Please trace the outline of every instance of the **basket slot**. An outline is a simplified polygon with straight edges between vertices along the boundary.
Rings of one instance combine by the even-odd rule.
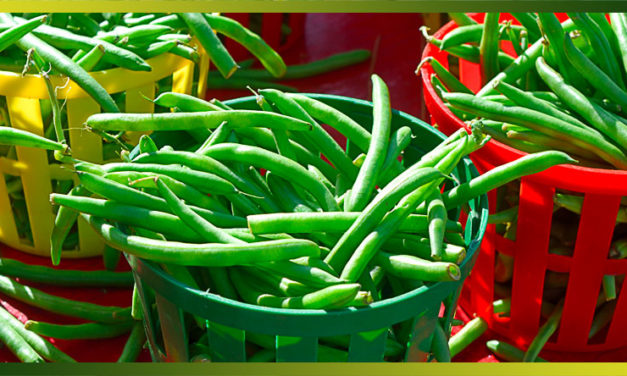
[[[349,348],[348,361],[353,362],[382,361],[384,355],[388,329],[385,328],[375,330],[366,332],[355,333],[351,335]]]
[[[222,362],[226,361],[235,362],[242,362],[246,361],[245,344],[245,331],[218,324],[214,322],[209,322],[208,335],[209,346],[211,350],[211,357],[212,361]]]
[[[518,248],[522,252],[516,252],[514,266],[512,286],[511,327],[515,333],[523,333],[525,340],[530,340],[537,331],[539,326],[541,300],[548,255],[548,249],[553,208],[554,188],[535,183],[526,178],[522,178],[521,183],[519,208],[517,228],[517,242]]]
[[[572,346],[584,346],[588,340],[588,333],[595,309],[595,305],[600,289],[604,266],[610,245],[617,214],[620,203],[620,196],[610,196],[590,194],[586,194],[584,200],[571,267],[571,272],[565,299],[563,315],[560,325],[561,327],[558,338],[558,344]]]
[[[606,344],[613,346],[623,346],[625,342],[625,333],[627,333],[627,320],[624,319],[627,317],[627,285],[624,281],[619,294],[613,317],[606,338]]]
[[[5,239],[8,244],[20,242],[14,216],[10,214],[12,210],[10,199],[8,193],[4,176],[0,176],[0,213],[3,213],[0,216],[0,238]]]
[[[276,336],[276,362],[315,362],[317,358],[318,337],[302,337]]]
[[[8,158],[4,157],[0,157],[0,169],[3,173],[15,176],[20,176],[22,172],[27,171],[27,166],[22,162],[18,161]]]
[[[166,361],[171,362],[183,362],[189,360],[187,333],[184,323],[183,311],[174,304],[157,293],[155,299],[160,320],[160,324],[165,345]]]
[[[431,348],[433,330],[438,323],[437,323],[441,302],[438,301],[433,304],[429,305],[425,310],[414,318],[411,320],[413,321],[411,331],[408,340],[409,345],[405,354],[405,361],[410,362],[426,362]]]
[[[34,249],[47,249],[55,217],[50,209],[49,196],[52,191],[48,166],[47,150],[23,147],[16,147],[18,160],[28,166],[21,174],[23,189],[27,207],[33,240]],[[41,113],[39,100],[6,96],[11,122],[14,128],[25,130],[43,137],[43,123],[39,114]]]

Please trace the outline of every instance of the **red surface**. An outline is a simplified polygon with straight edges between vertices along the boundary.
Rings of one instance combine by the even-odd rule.
[[[481,249],[482,255],[478,260],[461,303],[464,308],[476,311],[487,320],[491,328],[504,335],[520,346],[528,344],[536,332],[540,322],[540,307],[545,271],[570,272],[561,324],[555,343],[551,341],[545,346],[549,349],[573,351],[602,351],[627,345],[624,318],[627,313],[627,294],[624,288],[620,293],[618,306],[607,336],[602,342],[588,343],[588,332],[593,316],[602,276],[606,274],[627,274],[627,260],[607,260],[607,253],[621,196],[627,195],[627,171],[605,170],[562,165],[522,179],[518,215],[517,242],[507,241],[495,233],[494,226],[489,226]],[[549,237],[555,188],[585,193],[584,206],[578,228],[577,239],[573,256],[569,257],[548,254]],[[515,258],[512,288],[511,319],[497,319],[492,316],[491,303],[494,299],[493,290],[493,279],[487,279],[486,270],[494,267],[495,248],[510,254]],[[445,107],[428,81],[432,71],[430,66],[425,65],[421,72],[426,105],[431,114],[433,123],[437,123],[443,132],[450,133],[466,125]],[[518,158],[525,154],[493,140],[471,156],[481,172]],[[479,90],[478,65],[462,61],[460,65],[461,80],[474,90]],[[423,57],[432,56],[447,65],[447,54],[432,46],[425,48]],[[449,23],[436,34],[440,38],[455,27],[454,23]],[[627,355],[623,353],[615,360],[627,360]],[[490,202],[495,203],[493,195]],[[503,13],[503,18],[510,17]]]

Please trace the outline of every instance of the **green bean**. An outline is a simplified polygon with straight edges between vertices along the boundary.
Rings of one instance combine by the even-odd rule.
[[[10,328],[15,331],[15,333],[23,338],[26,342],[35,352],[48,361],[57,362],[76,362],[73,358],[56,348],[55,346],[45,339],[34,333],[25,329],[23,323],[16,318],[6,310],[0,306],[0,320],[3,321],[3,327],[7,329]],[[23,345],[19,348],[24,348]]]
[[[129,114],[96,114],[89,117],[86,122],[87,127],[100,130],[139,131],[159,131],[186,130],[200,128],[215,128],[226,121],[230,127],[269,127],[275,129],[302,131],[311,130],[313,125],[303,121],[283,115],[258,111],[240,110],[218,111],[185,113]]]
[[[286,71],[286,66],[279,54],[275,51],[258,35],[245,28],[238,22],[227,17],[208,13],[203,13],[204,16],[212,27],[219,33],[238,42],[254,55],[262,64],[266,70],[276,77],[282,77]]]
[[[461,275],[459,267],[454,263],[435,261],[427,261],[411,255],[394,255],[381,251],[374,256],[374,260],[376,264],[381,266],[385,271],[391,275],[406,279],[414,279],[424,281],[456,281],[460,279]],[[340,278],[344,279],[348,279],[343,272]]]
[[[6,258],[0,258],[0,273],[5,276],[15,277],[29,281],[62,286],[100,286],[104,287],[109,286],[117,287],[130,286],[133,282],[131,272],[87,271],[54,269],[49,267],[37,265],[31,265],[23,263],[19,261]]]
[[[88,72],[94,69],[94,67],[98,64],[105,54],[104,46],[100,45],[96,45],[98,46],[93,47],[90,51],[84,54],[77,62],[78,65]]]
[[[266,179],[273,198],[275,198],[281,209],[287,212],[292,212],[296,213],[301,212],[311,212],[313,211],[304,200],[300,198],[288,181],[281,178],[271,173],[266,175]],[[285,230],[281,230],[282,233]]]
[[[436,323],[434,328],[433,337],[431,345],[431,351],[434,357],[437,362],[450,362],[451,358],[450,349],[449,349],[447,336],[442,327],[439,323]]]
[[[620,168],[627,167],[627,157],[615,146],[593,132],[575,126],[540,112],[517,106],[504,106],[498,103],[485,101],[481,98],[465,94],[451,93],[444,94],[447,101],[464,110],[472,112],[476,115],[515,124],[523,125],[527,127],[564,140],[597,154],[603,159]],[[539,57],[538,61],[543,60]]]
[[[458,26],[462,26],[476,24],[477,22],[473,19],[464,13],[455,13],[449,12],[448,14],[449,18],[453,20]]]
[[[411,143],[412,137],[412,133],[411,128],[404,126],[398,129],[394,132],[392,134],[383,165],[381,170],[385,176],[396,176],[403,171],[395,168],[395,162],[407,146]],[[395,169],[393,173],[389,174],[387,170],[391,168]],[[393,179],[388,178],[384,179],[386,184]]]
[[[43,363],[44,359],[39,355],[19,333],[6,323],[4,319],[0,318],[0,343],[4,343],[11,352],[21,361],[27,363]],[[1,306],[0,310],[4,310]]]
[[[627,71],[627,16],[623,13],[610,13],[611,26],[615,33],[617,39],[617,43],[620,51],[620,60],[622,63],[623,72]]]
[[[159,233],[167,234],[169,238],[174,236],[189,241],[198,242],[202,240],[195,232],[186,226],[182,226],[180,220],[174,215],[160,211],[146,209],[129,205],[122,204],[112,201],[83,197],[76,198],[68,196],[53,194],[51,197],[52,202],[89,214],[110,219],[131,226],[148,227]],[[237,228],[242,222],[246,223],[244,218],[208,211],[201,211],[194,207],[195,211],[207,220],[217,225],[228,228]],[[168,208],[164,200],[161,210]]]
[[[15,43],[19,48],[25,51],[34,48],[53,68],[66,75],[74,81],[93,98],[95,99],[104,111],[113,112],[119,112],[117,105],[103,87],[77,64],[69,58],[56,49],[45,43],[33,35],[27,34]],[[4,13],[0,15],[0,21],[8,22],[11,26],[15,24],[10,14]]]
[[[154,101],[155,104],[166,107],[175,107],[184,112],[221,111],[221,108],[211,103],[191,95],[181,93],[169,92],[163,92]]]
[[[481,37],[479,48],[480,52],[480,64],[482,81],[482,85],[484,85],[499,73],[499,68],[497,56],[499,48],[498,21],[500,13],[486,13],[483,30]]]
[[[592,126],[619,145],[625,145],[627,138],[627,128],[624,123],[613,116],[599,106],[589,101],[586,96],[564,82],[560,75],[539,59],[537,63],[538,71],[543,79],[560,98],[563,102],[576,111]]]
[[[129,27],[148,23],[155,19],[156,19],[157,15],[155,14],[146,14],[146,15],[135,17],[124,17],[123,19],[124,25],[125,23]]]
[[[137,359],[146,341],[146,334],[144,330],[143,324],[140,322],[135,322],[131,331],[131,332],[119,357],[117,360],[118,363],[125,362],[135,362]]]
[[[542,171],[552,166],[567,163],[572,163],[574,160],[564,153],[557,151],[549,151],[527,155],[516,160],[497,167],[484,174],[479,177],[455,187],[443,194],[443,202],[446,207],[456,207],[471,199],[502,185],[526,175],[528,175]]]
[[[504,360],[512,362],[522,362],[524,356],[524,352],[513,346],[505,342],[497,340],[490,340],[486,342],[486,346],[498,357]],[[538,362],[547,362],[543,359],[538,357],[533,361]]]
[[[101,28],[98,23],[92,18],[84,14],[80,13],[73,13],[70,18],[70,21],[75,21],[75,22],[81,31],[90,37],[94,37],[97,33],[101,31]]]
[[[399,234],[393,236],[384,243],[382,247],[389,253],[398,254],[408,254],[427,260],[431,260],[431,248],[429,239],[421,236],[410,234]],[[441,261],[450,262],[459,264],[466,258],[466,251],[464,247],[446,243],[444,243],[442,257]]]
[[[64,243],[70,231],[76,222],[79,213],[77,211],[62,207],[58,210],[52,230],[50,240],[50,250],[51,260],[53,265],[58,265],[60,262]],[[75,186],[69,193],[70,196],[85,196],[88,192],[83,186]]]
[[[172,191],[165,182],[156,177],[155,181],[160,193],[165,199],[171,211],[177,215],[187,226],[191,228],[202,237],[204,241],[232,244],[246,243],[224,232],[214,225],[197,214],[180,200]]]
[[[338,241],[325,261],[337,270],[341,269],[346,262],[352,258],[350,254],[363,238],[369,232],[376,226],[391,208],[398,203],[399,199],[417,188],[442,176],[440,172],[432,168],[425,168],[404,178],[399,177],[390,183],[365,207],[360,215]],[[366,265],[360,262],[358,266],[360,269]]]
[[[65,150],[67,146],[55,141],[50,140],[27,131],[9,127],[0,127],[0,145],[11,145],[28,147],[39,148],[49,150]]]
[[[610,100],[627,109],[627,92],[614,82],[620,82],[619,78],[613,79],[589,59],[571,41],[570,37],[566,36],[564,39],[564,46],[566,55],[570,62],[579,73],[583,77],[594,87],[601,92]]]
[[[564,303],[563,298],[555,307],[545,323],[541,326],[536,335],[527,349],[522,360],[524,362],[534,362],[542,349],[546,343],[556,330],[561,319]]]
[[[150,42],[154,41],[157,37],[172,31],[171,27],[160,25],[137,25],[139,26],[127,27],[118,27],[111,31],[107,32],[101,32],[95,38],[105,41],[120,44],[141,45],[147,41]]]
[[[271,89],[258,90],[262,96],[271,103],[275,104],[282,113],[306,122],[313,125],[313,132],[292,135],[296,141],[306,146],[305,141],[312,143],[315,147],[316,152],[320,151],[339,171],[350,179],[354,179],[357,174],[355,167],[339,145],[335,141],[306,111],[296,102],[284,93]],[[301,136],[304,140],[300,140]]]
[[[291,261],[275,261],[277,262],[263,263],[255,265],[259,269],[272,272],[308,286],[322,288],[331,285],[342,283],[346,283],[346,281],[338,278],[332,274],[316,267],[297,264]]]
[[[603,304],[595,313],[593,321],[592,321],[588,338],[590,339],[592,338],[612,321],[613,316],[617,302],[616,300],[612,300],[611,302]]]
[[[595,54],[602,70],[608,74],[623,89],[625,89],[625,85],[622,79],[622,74],[618,64],[618,59],[614,54],[609,42],[602,31],[590,17],[587,13],[579,12],[575,13],[568,13],[570,18],[580,31],[584,35]]]
[[[19,25],[13,26],[0,33],[0,51],[4,51],[4,50],[12,45],[17,41],[30,32],[41,25],[45,22],[47,17],[46,15],[43,15],[32,19],[24,23]]]
[[[177,46],[179,42],[175,40],[167,40],[169,41],[164,41],[152,43],[146,47],[127,46],[127,49],[135,53],[144,59],[152,58],[168,52]]]
[[[373,87],[372,91],[373,103],[373,131],[370,143],[363,166],[359,170],[359,172],[354,182],[350,193],[345,200],[344,211],[358,211],[364,209],[368,203],[374,190],[383,165],[384,160],[383,156],[387,148],[391,124],[391,107],[388,89],[383,80],[378,75],[372,75],[371,78]]]
[[[617,295],[616,288],[616,279],[614,275],[604,275],[602,281],[602,286],[604,294],[605,297],[607,301],[616,299]]]
[[[479,42],[484,31],[486,23],[482,24],[472,23],[474,24],[460,26],[452,30],[443,37],[441,45],[438,47],[442,50],[447,50],[453,47],[457,47],[465,43]],[[522,26],[514,25],[511,27],[519,31],[522,30]],[[506,35],[502,35],[501,37],[506,37]],[[498,18],[497,20],[497,27],[498,25]],[[499,38],[498,34],[496,38]]]
[[[549,42],[547,47],[551,52],[559,71],[564,77],[566,81],[583,90],[586,86],[585,82],[579,73],[568,63],[569,59],[563,48],[566,39],[569,39],[568,33],[565,33],[557,17],[552,13],[546,13],[540,12],[538,15],[538,19],[545,38]]]
[[[523,91],[513,86],[503,82],[495,82],[495,89],[500,92],[519,106],[525,106],[536,111],[545,113],[551,116],[570,123],[581,128],[585,128],[588,126],[576,118],[558,109],[549,102],[537,97],[531,93]]]
[[[314,118],[325,124],[335,129],[346,137],[349,143],[353,143],[364,152],[368,150],[371,138],[370,133],[360,125],[345,114],[338,110],[315,99],[299,94],[288,94],[289,97],[293,99],[308,113]]]
[[[627,238],[622,238],[624,239],[619,239],[614,241],[611,246],[609,254],[611,258],[616,259],[620,259],[627,258]]]
[[[89,323],[73,325],[64,325],[54,324],[32,320],[28,320],[25,324],[25,329],[29,330],[40,335],[53,338],[70,340],[85,339],[95,339],[116,337],[130,331],[134,324],[132,321],[114,324]]]
[[[312,194],[325,211],[330,211],[338,209],[333,196],[324,185],[320,183],[317,179],[304,168],[295,162],[279,155],[257,147],[226,143],[213,146],[205,150],[204,155],[220,160],[226,160],[240,162],[269,170],[281,177],[288,179],[301,186]]]
[[[299,79],[319,75],[328,72],[333,71],[368,60],[371,54],[369,50],[357,49],[339,53],[308,63],[287,66],[285,73],[279,78],[282,80]],[[236,75],[236,77],[249,80],[253,79],[258,80],[264,80],[268,81],[277,78],[265,70],[249,69],[247,70],[240,70]]]
[[[303,284],[289,279],[276,274],[265,271],[252,267],[244,267],[245,272],[250,275],[260,283],[269,289],[264,291],[271,291],[284,296],[301,296],[315,291],[315,288]],[[234,271],[234,268],[229,269]]]
[[[532,13],[511,13],[511,14],[526,30],[528,34],[531,41],[535,41],[541,38],[541,33],[537,21],[537,16]]]
[[[455,357],[459,353],[483,334],[487,328],[487,323],[481,317],[476,317],[465,324],[463,328],[448,340],[450,350],[451,358]]]
[[[434,189],[431,196],[428,199],[427,211],[429,224],[428,229],[430,242],[431,254],[431,259],[438,261],[443,258],[444,248],[443,244],[445,232],[445,224],[447,220],[447,212],[442,199],[439,189]]]
[[[93,216],[82,214],[88,222],[108,244],[124,252],[143,258],[159,262],[164,262],[178,265],[199,266],[230,266],[288,259],[305,256],[318,256],[320,251],[315,243],[304,240],[278,240],[239,245],[227,244],[189,244],[156,240],[125,234],[116,228]]]
[[[213,194],[228,194],[237,193],[238,191],[232,183],[215,174],[186,168],[181,168],[180,165],[165,165],[154,163],[110,163],[105,166],[106,173],[125,171],[142,172],[147,172],[165,175],[190,185],[203,192]]]
[[[513,82],[532,69],[532,68],[542,53],[543,39],[539,39],[530,46],[523,54],[519,56],[509,65],[495,76],[493,77],[491,81],[484,85],[482,89],[476,95],[480,97],[486,95],[491,94],[493,90],[493,83],[499,81],[509,83]],[[563,32],[569,32],[574,29],[574,25],[570,19],[562,23]]]
[[[75,301],[68,299],[51,295],[34,288],[28,287],[3,276],[0,276],[0,292],[10,297],[35,307],[41,308],[48,311],[62,315],[81,318],[104,323],[113,323],[128,320],[130,317],[130,308],[103,306],[90,303]]]
[[[515,206],[489,215],[488,224],[495,224],[510,223],[516,220],[516,218],[518,211],[518,206]]]
[[[42,25],[33,31],[36,36],[45,42],[57,48],[66,49],[80,49],[86,51],[90,50],[100,44],[105,50],[104,60],[111,63],[131,70],[146,71],[151,71],[150,65],[134,53],[106,41],[75,34],[70,31],[52,26]],[[54,64],[49,58],[45,59],[49,61]],[[38,52],[43,53],[41,52],[38,47]]]
[[[448,89],[451,91],[468,93],[469,95],[474,93],[469,89],[443,66],[438,60],[431,57],[427,57],[419,63],[415,71],[418,76],[420,74],[420,70],[423,64],[429,63],[438,77],[446,87]]]
[[[590,161],[600,161],[600,159],[597,155],[570,143],[546,135],[535,131],[512,131],[508,130],[506,134],[507,134],[508,139],[514,139],[531,143],[546,148],[546,150],[558,150],[563,151],[576,158],[585,158]]]
[[[200,55],[196,49],[186,45],[180,44],[175,44],[168,52],[173,54],[184,58],[198,64],[200,60]]]

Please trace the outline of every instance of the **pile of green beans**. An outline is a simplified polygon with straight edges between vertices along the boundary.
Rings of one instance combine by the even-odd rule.
[[[99,131],[139,129],[153,131],[152,138],[145,135],[128,157],[129,162],[98,165],[74,160],[82,191],[72,195],[52,194],[51,202],[84,218],[113,249],[158,263],[168,273],[188,286],[251,304],[290,309],[335,309],[366,306],[371,302],[394,297],[424,285],[461,279],[459,264],[464,260],[467,246],[461,225],[453,215],[459,207],[498,185],[557,164],[574,162],[564,153],[551,151],[518,160],[499,170],[456,187],[454,200],[449,196],[451,183],[457,181],[451,175],[461,159],[488,141],[481,133],[457,132],[417,161],[407,162],[402,158],[412,136],[410,127],[392,128],[392,109],[387,86],[377,74],[372,76],[373,121],[368,129],[340,111],[311,97],[262,88],[256,94],[257,111],[233,109],[219,101],[207,102],[182,94],[164,93],[154,102],[180,111],[153,115],[99,114],[86,119],[87,128]],[[159,147],[154,140],[162,132],[191,131],[206,132],[207,139],[184,149],[165,144]],[[363,157],[354,160],[322,127],[322,122],[342,133]],[[69,227],[77,219],[75,214],[64,223]],[[55,241],[64,242],[62,231]],[[203,330],[201,320],[193,320]]]
[[[66,105],[57,98],[51,75],[61,75],[73,80],[100,105],[103,112],[117,113],[126,111],[126,93],[109,93],[89,73],[120,67],[134,71],[151,71],[150,59],[166,53],[174,54],[196,62],[200,61],[198,49],[201,45],[222,75],[229,76],[239,67],[236,63],[225,71],[224,65],[233,59],[223,45],[224,38],[232,39],[251,51],[273,80],[285,75],[286,67],[281,57],[256,34],[230,18],[218,15],[198,13],[164,14],[124,13],[57,13],[46,15],[0,13],[0,47],[4,70],[25,74],[30,73],[41,75],[45,80],[49,98],[40,100],[42,120],[44,124],[44,137],[50,141],[47,145],[33,144],[51,150],[63,150],[64,146],[51,147],[53,140],[66,146],[68,137]],[[12,210],[18,229],[18,235],[27,243],[32,244],[32,234],[20,176],[6,175]],[[133,148],[125,132],[99,132],[103,139],[103,160],[119,160],[124,151]],[[66,174],[52,173],[52,188],[55,193],[68,193],[72,185]],[[64,243],[53,243],[54,252],[74,249],[79,245],[76,229],[67,229],[71,234]],[[11,127],[6,97],[0,97],[0,118],[3,126]],[[156,95],[171,90],[173,77],[169,76],[156,82]],[[17,160],[14,146],[1,146],[0,157]],[[157,106],[158,112],[167,110]],[[0,143],[5,144],[3,134]],[[265,70],[254,70],[258,74]],[[51,152],[48,159],[53,160]]]
[[[434,88],[445,104],[458,118],[492,136],[495,140],[532,155],[547,150],[561,150],[577,160],[581,166],[603,169],[627,170],[627,119],[625,109],[627,94],[627,13],[572,13],[561,23],[553,13],[514,13],[513,17],[522,26],[515,26],[510,22],[502,22],[496,29],[492,24],[499,14],[487,14],[484,25],[465,15],[453,14],[459,26],[439,40],[424,33],[428,41],[452,55],[448,66],[455,67],[463,60],[481,64],[482,88],[475,94],[461,82],[454,69],[448,70],[434,58],[430,57],[421,62],[417,74],[423,64],[430,64],[434,72],[430,78]],[[554,212],[552,220],[549,253],[568,257],[573,255],[584,196],[558,189],[554,197]],[[516,240],[519,182],[504,184],[497,192],[496,213],[490,216],[489,222],[495,224],[497,233],[507,239]],[[603,278],[601,298],[590,334],[591,339],[608,324],[625,275],[607,275]],[[620,205],[608,258],[621,259],[626,257],[627,231],[627,200],[623,199]],[[495,290],[505,292],[496,297],[507,299],[513,274],[514,258],[497,250],[495,269]],[[556,305],[565,295],[568,274],[548,271],[545,279],[544,300],[545,304]],[[546,342],[541,330],[525,360],[532,361]],[[503,46],[511,46],[514,54],[508,59],[503,58],[506,53]],[[556,331],[557,325],[546,325],[543,330]],[[493,49],[499,50],[496,58]]]

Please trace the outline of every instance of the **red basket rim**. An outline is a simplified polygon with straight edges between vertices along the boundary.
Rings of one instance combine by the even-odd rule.
[[[535,174],[528,178],[541,183],[559,188],[582,192],[599,193],[615,195],[627,195],[627,170],[613,170],[578,166],[574,165],[558,165],[539,173]],[[492,139],[481,149],[473,154],[485,162],[489,162],[493,166],[509,162],[529,154],[518,150]],[[468,126],[451,112],[444,104],[431,84],[429,78],[433,71],[430,65],[426,64],[421,67],[420,73],[423,85],[423,90],[425,97],[429,113],[435,112],[428,104],[435,103],[439,108],[440,112],[446,116],[448,121],[457,127],[469,130]],[[447,56],[447,52],[442,52],[434,45],[427,43],[421,58],[441,56]],[[457,27],[455,21],[449,21],[433,35],[439,39]],[[479,19],[483,14],[471,14],[472,19]]]

